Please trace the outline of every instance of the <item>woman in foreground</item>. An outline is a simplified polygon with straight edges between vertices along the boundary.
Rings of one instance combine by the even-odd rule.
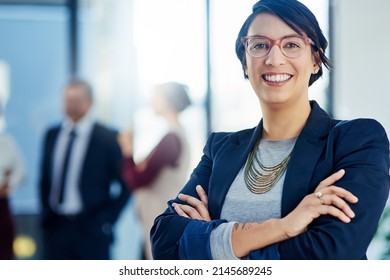
[[[236,53],[242,64],[245,77],[249,80],[259,101],[263,117],[257,127],[232,133],[213,133],[209,137],[201,160],[179,195],[168,203],[168,209],[156,218],[151,234],[154,259],[366,259],[366,252],[375,232],[389,194],[389,141],[383,128],[376,120],[360,119],[345,121],[334,120],[314,101],[310,101],[308,96],[309,88],[323,73],[323,66],[330,68],[330,62],[325,53],[327,42],[314,16],[307,7],[295,0],[262,0],[253,5],[253,12],[243,24],[236,42]]]

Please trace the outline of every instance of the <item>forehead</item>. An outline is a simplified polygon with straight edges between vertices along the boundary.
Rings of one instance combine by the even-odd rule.
[[[71,86],[67,86],[65,90],[65,95],[69,97],[81,97],[86,96],[86,91],[84,87],[79,85],[69,85]]]
[[[267,37],[273,39],[277,39],[287,35],[297,35],[297,33],[278,17],[274,15],[267,13],[261,13],[256,16],[250,25],[248,29],[248,36],[259,35]]]
[[[88,94],[86,90],[83,86],[77,85],[70,85],[72,86],[68,86],[65,90],[64,98],[68,101],[86,102],[90,102],[90,100]]]

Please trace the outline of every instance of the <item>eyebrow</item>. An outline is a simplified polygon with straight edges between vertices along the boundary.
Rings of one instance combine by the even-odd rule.
[[[292,37],[298,36],[299,37],[303,37],[305,36],[298,33],[295,33],[291,34],[285,35],[276,39],[273,39],[267,36],[258,34],[244,36],[247,37],[263,37],[269,39],[276,40],[281,38]]]

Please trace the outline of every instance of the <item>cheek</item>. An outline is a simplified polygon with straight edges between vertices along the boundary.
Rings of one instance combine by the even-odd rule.
[[[308,80],[309,82],[311,76],[314,71],[314,69],[313,65],[309,64],[304,68],[303,69],[302,73],[303,75],[306,83],[307,82],[308,84]]]
[[[253,74],[257,73],[256,72],[256,70],[259,66],[260,65],[253,60],[254,59],[249,59],[248,61],[247,59],[246,66],[246,73],[247,73],[249,77],[253,77]]]

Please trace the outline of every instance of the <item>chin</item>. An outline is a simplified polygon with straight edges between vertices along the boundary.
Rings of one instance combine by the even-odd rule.
[[[262,95],[261,97],[260,95],[260,101],[265,104],[282,104],[288,102],[289,98],[285,95],[281,96],[280,95],[278,96],[275,94],[267,94],[266,96]]]

